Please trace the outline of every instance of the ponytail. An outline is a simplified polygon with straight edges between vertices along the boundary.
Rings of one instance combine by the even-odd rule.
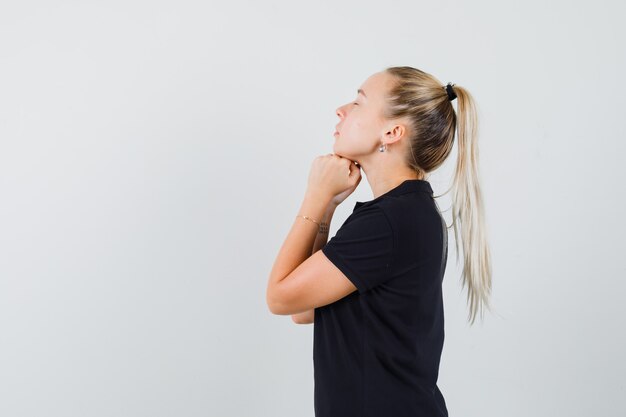
[[[484,308],[491,309],[489,301],[491,292],[492,274],[489,247],[487,243],[484,208],[478,173],[477,116],[474,100],[467,90],[455,84],[454,89],[457,95],[457,128],[458,158],[452,186],[452,218],[455,237],[456,257],[457,266],[459,259],[459,243],[462,242],[463,254],[462,287],[467,287],[467,299],[470,311],[469,318],[470,324],[473,324],[478,313],[483,317]]]

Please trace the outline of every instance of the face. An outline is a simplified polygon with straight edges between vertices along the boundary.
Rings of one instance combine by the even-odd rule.
[[[355,95],[354,100],[339,107],[336,112],[340,120],[336,127],[335,140],[333,148],[334,153],[341,156],[360,163],[362,158],[377,151],[383,140],[387,143],[389,138],[386,131],[391,125],[383,118],[384,96],[391,86],[392,80],[388,74],[381,72],[369,77],[359,88]]]

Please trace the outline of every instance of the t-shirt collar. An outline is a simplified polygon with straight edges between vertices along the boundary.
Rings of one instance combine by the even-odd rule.
[[[409,179],[402,182],[402,183],[383,194],[372,200],[366,201],[357,201],[355,205],[355,209],[365,204],[370,204],[376,202],[385,197],[402,195],[403,194],[417,192],[424,192],[432,196],[433,195],[433,191],[429,182],[425,180],[417,179]]]

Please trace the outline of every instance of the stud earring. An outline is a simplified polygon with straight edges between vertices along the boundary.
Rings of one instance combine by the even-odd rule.
[[[379,147],[379,152],[384,152],[386,150],[387,146],[386,144],[381,144]]]

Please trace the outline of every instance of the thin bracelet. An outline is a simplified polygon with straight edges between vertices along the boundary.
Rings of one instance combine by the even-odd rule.
[[[318,232],[321,233],[326,233],[329,231],[329,227],[328,223],[324,222],[321,222],[321,224],[317,221],[307,216],[302,215],[298,215],[295,217],[300,217],[313,222],[318,225]]]

